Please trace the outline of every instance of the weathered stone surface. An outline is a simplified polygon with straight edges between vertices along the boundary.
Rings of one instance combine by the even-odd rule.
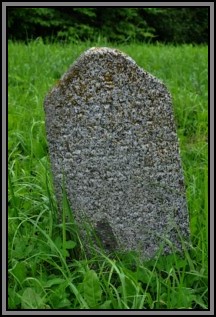
[[[160,243],[167,237],[177,248],[181,245],[177,231],[185,238],[189,236],[188,216],[184,185],[183,174],[181,166],[178,143],[172,110],[171,97],[163,83],[142,69],[128,56],[117,50],[106,48],[91,48],[80,56],[46,97],[45,106],[47,135],[57,197],[60,203],[61,199],[62,172],[66,179],[66,191],[76,219],[82,225],[82,221],[90,221],[104,246],[108,250],[135,250],[147,257],[152,257],[158,249]],[[164,252],[171,252],[167,243],[164,248]]]

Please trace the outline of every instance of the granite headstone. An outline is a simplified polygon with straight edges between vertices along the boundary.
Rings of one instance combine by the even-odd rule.
[[[172,108],[171,96],[163,83],[137,65],[130,57],[118,50],[104,47],[89,49],[80,56],[63,76],[53,89],[47,95],[44,103],[46,118],[47,137],[57,199],[60,204],[62,197],[62,183],[64,174],[67,195],[76,220],[80,227],[86,222],[90,222],[106,251],[136,251],[141,252],[142,256],[149,258],[153,257],[163,242],[163,253],[171,253],[170,242],[177,248],[181,250],[181,237],[187,240],[189,236],[189,224],[183,174],[180,158],[178,141]],[[85,232],[82,237],[85,241]],[[89,242],[86,238],[85,245]]]

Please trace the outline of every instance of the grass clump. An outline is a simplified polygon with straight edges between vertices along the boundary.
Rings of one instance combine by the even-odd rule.
[[[154,260],[144,261],[132,253],[109,256],[101,251],[94,250],[91,258],[87,258],[74,222],[65,196],[63,202],[63,218],[60,224],[57,219],[57,209],[52,182],[47,147],[44,120],[43,101],[46,94],[69,66],[84,50],[99,43],[88,43],[77,45],[44,44],[38,40],[25,45],[9,42],[8,47],[9,58],[8,81],[8,309],[19,309],[208,309],[208,162],[208,123],[207,100],[208,95],[207,82],[207,47],[186,45],[178,47],[170,46],[133,44],[116,47],[128,54],[143,68],[164,81],[172,95],[186,185],[192,243],[190,250],[185,250],[183,255],[175,253],[168,256],[158,255]]]

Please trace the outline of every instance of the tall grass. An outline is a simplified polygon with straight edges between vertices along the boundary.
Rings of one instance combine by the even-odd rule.
[[[87,258],[74,222],[71,213],[70,207],[65,196],[62,208],[63,219],[60,224],[57,219],[57,210],[47,149],[44,120],[43,100],[48,91],[68,68],[71,63],[86,49],[99,43],[83,43],[76,45],[44,44],[39,40],[26,45],[9,42],[8,51],[8,188],[8,309],[15,309],[177,309],[208,309],[208,126],[207,47],[186,45],[178,47],[172,46],[137,44],[115,46],[131,56],[140,66],[165,82],[172,95],[174,110],[181,150],[181,155],[184,171],[189,212],[192,247],[181,255],[174,253],[168,256],[159,256],[149,261],[143,261],[132,253],[112,256],[105,255],[102,251],[94,251],[91,258]]]

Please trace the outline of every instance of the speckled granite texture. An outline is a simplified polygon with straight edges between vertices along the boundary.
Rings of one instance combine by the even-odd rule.
[[[128,56],[118,50],[107,48],[91,48],[80,56],[46,97],[44,105],[45,109],[47,136],[57,198],[61,202],[62,173],[64,172],[66,180],[66,189],[70,203],[76,219],[80,226],[85,222],[90,222],[106,250],[140,251],[143,256],[148,258],[154,256],[160,244],[168,238],[178,249],[181,245],[178,233],[187,240],[189,236],[189,225],[183,175],[180,159],[178,142],[172,109],[171,97],[163,83],[142,69]],[[165,254],[170,252],[169,245],[165,242],[164,249]]]

